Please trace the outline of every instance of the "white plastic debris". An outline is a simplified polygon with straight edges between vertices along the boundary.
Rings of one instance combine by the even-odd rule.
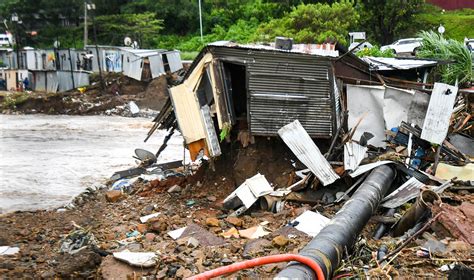
[[[298,222],[298,225],[295,226],[296,229],[307,234],[312,237],[316,236],[329,222],[331,220],[317,212],[310,211],[308,210],[303,213],[294,220],[293,219],[292,223]]]
[[[154,218],[160,215],[162,213],[158,212],[157,213],[153,213],[145,216],[140,217],[141,224],[142,223],[146,223],[149,219]]]
[[[248,179],[233,192],[224,200],[224,203],[229,200],[236,196],[240,199],[247,209],[248,209],[257,201],[259,197],[266,195],[272,192],[274,190],[266,179],[264,175],[257,173],[256,175]]]
[[[187,227],[184,227],[171,231],[168,232],[168,235],[174,239],[175,240],[176,240],[181,237],[181,236],[184,232],[186,228]]]
[[[142,267],[151,267],[155,266],[157,262],[156,258],[157,256],[155,253],[151,252],[131,252],[128,250],[123,250],[125,251],[118,252],[114,252],[113,254],[114,258],[125,262],[133,266]]]
[[[140,111],[140,110],[136,103],[132,101],[130,101],[128,105],[129,105],[130,113],[131,111],[132,115],[134,115],[138,114]]]
[[[0,255],[12,255],[16,254],[21,250],[18,247],[6,246],[0,246]]]

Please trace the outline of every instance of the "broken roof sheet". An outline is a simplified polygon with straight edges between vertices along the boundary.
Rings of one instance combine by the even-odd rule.
[[[363,57],[362,59],[370,65],[371,70],[378,70],[382,71],[391,70],[406,70],[418,68],[428,67],[432,67],[438,65],[439,61],[435,60],[417,59],[393,58],[377,57]]]
[[[275,44],[271,43],[267,45],[259,44],[240,44],[230,41],[219,41],[208,44],[208,46],[221,47],[237,48],[248,49],[261,50],[276,51],[290,53],[296,53],[314,55],[322,56],[337,57],[339,56],[339,52],[334,44],[293,44],[291,50],[287,50],[279,49],[275,48]]]

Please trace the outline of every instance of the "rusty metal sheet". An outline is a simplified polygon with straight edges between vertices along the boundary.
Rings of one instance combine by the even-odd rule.
[[[322,183],[325,187],[340,178],[334,171],[329,163],[321,153],[319,149],[310,137],[298,120],[296,120],[291,123],[286,125],[278,130],[278,133],[283,140],[288,146],[299,160],[309,168]]]

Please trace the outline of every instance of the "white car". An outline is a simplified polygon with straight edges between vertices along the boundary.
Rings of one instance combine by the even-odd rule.
[[[390,48],[395,54],[402,53],[409,53],[414,54],[416,53],[416,49],[420,47],[422,43],[422,38],[409,38],[405,39],[401,39],[389,45],[382,46],[379,50],[384,51]]]

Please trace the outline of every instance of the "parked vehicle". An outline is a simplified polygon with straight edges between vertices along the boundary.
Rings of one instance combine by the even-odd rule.
[[[471,53],[474,53],[474,38],[465,38],[464,41],[465,44],[468,49]]]
[[[382,46],[379,50],[384,51],[390,48],[395,54],[402,53],[410,53],[414,55],[415,54],[417,49],[421,46],[422,42],[422,38],[408,38],[404,39],[400,39],[389,45]]]
[[[11,46],[13,42],[12,39],[12,35],[10,34],[0,34],[0,46]]]

